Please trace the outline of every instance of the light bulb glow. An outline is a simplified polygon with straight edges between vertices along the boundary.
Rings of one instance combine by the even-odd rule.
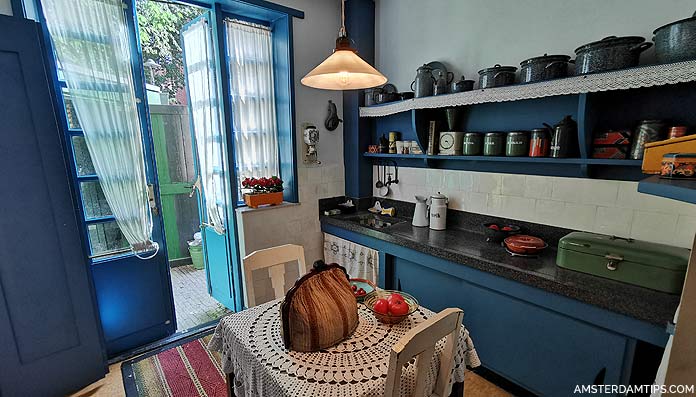
[[[346,86],[350,85],[350,73],[346,71],[342,71],[340,72],[339,72],[337,78],[338,76],[339,83],[344,86]]]

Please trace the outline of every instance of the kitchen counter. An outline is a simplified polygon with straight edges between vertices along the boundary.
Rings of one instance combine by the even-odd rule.
[[[396,224],[379,229],[360,224],[354,219],[360,215],[371,215],[366,211],[361,211],[355,214],[320,217],[322,225],[330,225],[404,247],[537,288],[586,303],[643,321],[662,326],[673,319],[674,313],[679,302],[679,296],[663,293],[557,267],[555,263],[557,241],[547,239],[550,246],[536,258],[513,257],[501,246],[487,242],[482,230],[476,231],[463,228],[449,228],[444,231],[434,231],[427,228],[413,227],[408,218],[395,218]]]

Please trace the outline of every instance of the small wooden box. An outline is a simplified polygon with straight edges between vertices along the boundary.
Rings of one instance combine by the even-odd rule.
[[[648,143],[646,144],[642,166],[642,172],[646,174],[660,174],[663,156],[668,153],[692,153],[696,152],[696,134],[662,141]]]

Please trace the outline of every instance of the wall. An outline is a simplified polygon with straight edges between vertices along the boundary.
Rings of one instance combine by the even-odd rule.
[[[467,171],[439,170],[414,168],[399,168],[399,184],[391,186],[390,198],[406,201],[415,202],[414,195],[426,195],[439,191],[449,197],[449,206],[454,209],[539,223],[574,229],[658,242],[690,248],[696,231],[696,207],[690,204],[643,194],[637,192],[637,182],[625,182],[585,179],[471,172]],[[375,167],[373,174],[376,183],[377,172]],[[377,191],[374,187],[374,196],[378,196]]]
[[[12,16],[13,15],[12,8],[10,0],[0,0],[0,15],[8,15]]]
[[[273,0],[277,3],[304,11],[306,19],[294,19],[294,66],[296,119],[297,123],[297,142],[300,204],[259,210],[241,209],[238,216],[239,230],[243,232],[244,237],[240,245],[241,256],[259,249],[290,243],[303,245],[308,265],[323,257],[323,239],[318,218],[318,198],[340,196],[344,194],[343,148],[342,125],[332,132],[327,131],[323,126],[327,111],[328,100],[332,100],[338,108],[341,118],[342,96],[341,91],[323,91],[304,86],[299,82],[303,76],[331,54],[340,24],[340,4],[338,0],[323,1],[301,0]],[[314,123],[320,130],[318,149],[321,165],[307,165],[302,163],[304,149],[301,126],[302,122]],[[255,275],[257,298],[263,301],[271,297],[270,280],[262,274]],[[289,288],[298,272],[288,267]]]
[[[650,40],[654,29],[667,23],[692,16],[694,9],[694,0],[587,0],[583,1],[563,0],[431,0],[426,3],[418,0],[376,0],[376,62],[379,70],[384,74],[401,90],[406,90],[415,76],[416,69],[424,63],[436,60],[442,61],[459,77],[463,73],[470,79],[478,79],[477,71],[495,64],[519,66],[520,61],[546,53],[573,55],[576,47],[612,35],[640,35]],[[644,60],[650,60],[652,49],[643,54]]]
[[[477,80],[477,71],[497,63],[518,66],[521,60],[547,53],[574,54],[574,49],[583,44],[611,35],[639,35],[650,39],[655,28],[675,20],[692,16],[694,1],[684,0],[655,1],[649,0],[576,1],[456,0],[433,0],[426,4],[416,0],[377,0],[376,34],[377,48],[377,66],[400,90],[407,90],[419,65],[434,60],[444,61],[458,77],[463,73],[469,78]],[[583,230],[668,243],[690,248],[696,229],[696,207],[671,200],[647,196],[636,192],[637,183],[450,171],[414,169],[400,169],[400,186],[393,188],[393,198],[414,202],[413,195],[441,191],[449,196],[452,207],[463,210]],[[645,53],[643,60],[647,62],[653,57],[652,49]]]

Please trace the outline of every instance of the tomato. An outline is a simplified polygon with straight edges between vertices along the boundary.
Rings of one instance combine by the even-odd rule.
[[[404,297],[397,293],[392,293],[388,299],[389,304],[395,300],[397,300],[404,301]]]
[[[355,291],[357,290],[357,285],[353,284],[352,283],[351,288],[354,292]]]
[[[500,230],[505,231],[512,231],[513,229],[511,227],[507,226],[504,227]]]
[[[499,226],[495,224],[492,224],[488,226],[489,229],[498,230],[499,230]]]
[[[381,298],[376,301],[373,306],[373,310],[378,313],[382,314],[386,314],[385,315],[389,313],[389,302],[385,299]]]
[[[406,315],[409,311],[409,305],[402,299],[395,299],[390,301],[389,302],[389,313],[392,315],[399,316]]]
[[[357,295],[365,295],[366,293],[366,292],[363,288],[359,288],[361,289],[358,289],[357,293],[359,294]]]

